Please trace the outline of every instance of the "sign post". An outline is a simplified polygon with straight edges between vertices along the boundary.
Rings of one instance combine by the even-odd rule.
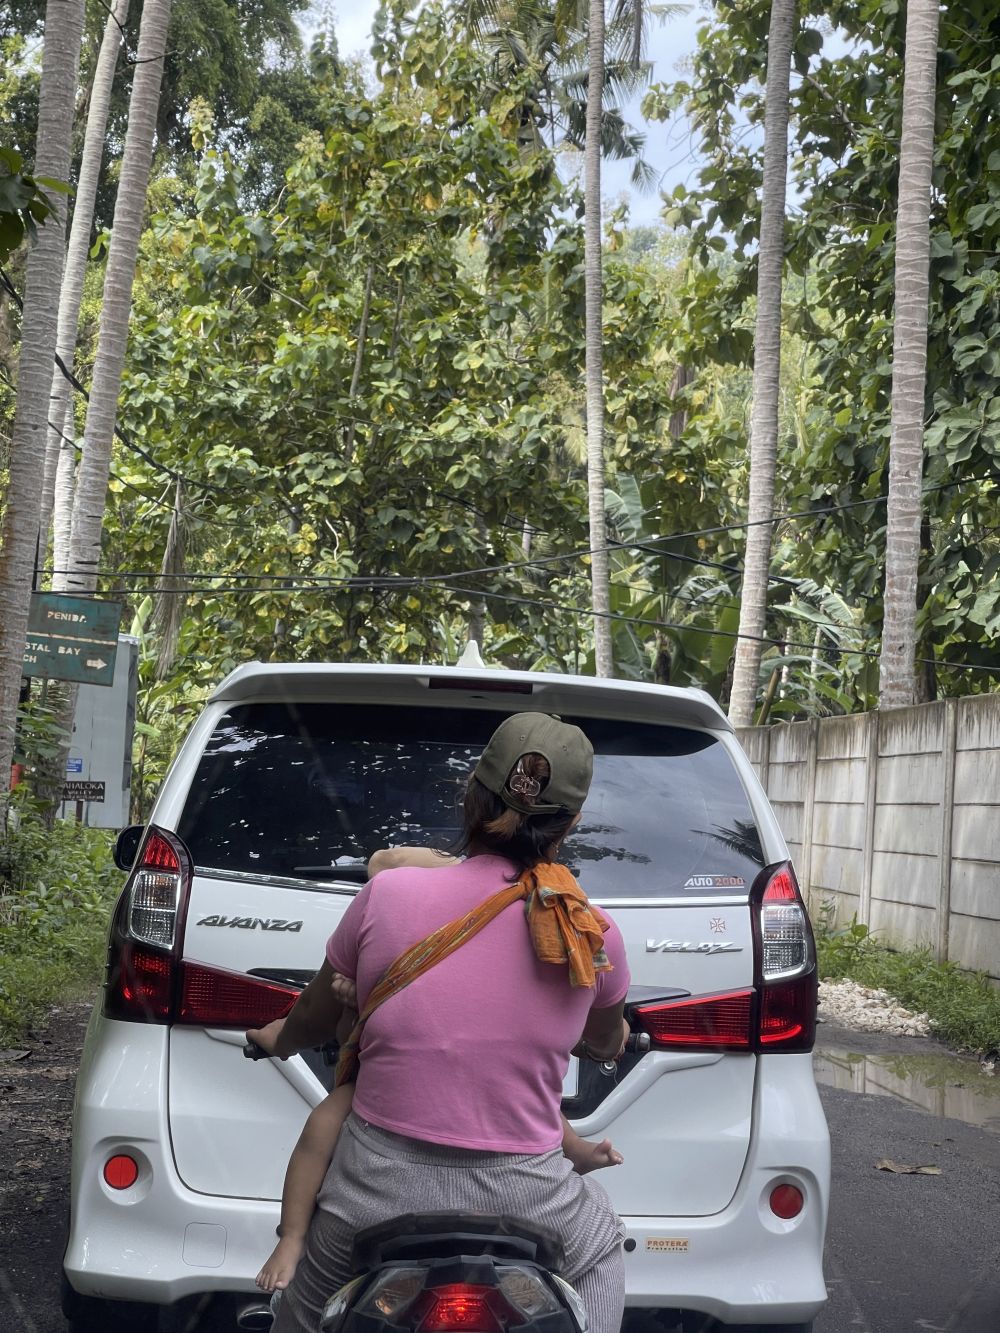
[[[22,676],[67,680],[86,684],[110,687],[113,683],[122,605],[118,602],[37,592],[31,596],[28,625],[22,671]]]

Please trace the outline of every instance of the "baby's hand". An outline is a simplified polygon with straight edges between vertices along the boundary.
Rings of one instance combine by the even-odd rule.
[[[331,984],[331,989],[335,997],[345,1008],[357,1010],[357,988],[354,980],[341,974],[335,972],[332,977]]]

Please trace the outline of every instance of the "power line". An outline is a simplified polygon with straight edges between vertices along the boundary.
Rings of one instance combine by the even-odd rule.
[[[569,614],[666,629],[713,638],[746,639],[767,645],[801,649],[810,654],[817,652],[824,656],[860,656],[877,660],[882,654],[878,648],[844,647],[748,634],[614,612],[598,612],[589,608],[513,594],[470,588],[450,584],[441,590],[460,594],[471,600],[491,600],[531,606],[541,610],[563,611]],[[283,586],[266,585],[215,588],[166,586],[142,590],[147,594],[212,596],[217,595],[236,596],[258,593],[306,595],[330,590],[330,585],[287,585]],[[415,586],[440,586],[401,578],[397,581],[354,579],[341,581],[352,590],[393,593],[412,591]],[[917,656],[914,663],[930,665],[939,670],[960,670],[1000,674],[1000,662],[995,666],[947,661]],[[80,593],[73,595],[99,597],[107,593]]]

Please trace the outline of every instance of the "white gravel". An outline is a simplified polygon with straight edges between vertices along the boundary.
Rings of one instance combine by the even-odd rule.
[[[858,1030],[892,1035],[925,1036],[930,1034],[930,1022],[927,1015],[914,1013],[905,1008],[883,990],[867,988],[849,980],[834,982],[822,980],[819,984],[819,1015],[828,1021]]]

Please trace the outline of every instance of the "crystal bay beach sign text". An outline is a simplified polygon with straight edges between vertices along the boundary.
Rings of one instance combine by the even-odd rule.
[[[120,602],[36,592],[31,598],[22,672],[24,676],[66,680],[95,685],[112,686],[122,607]]]

